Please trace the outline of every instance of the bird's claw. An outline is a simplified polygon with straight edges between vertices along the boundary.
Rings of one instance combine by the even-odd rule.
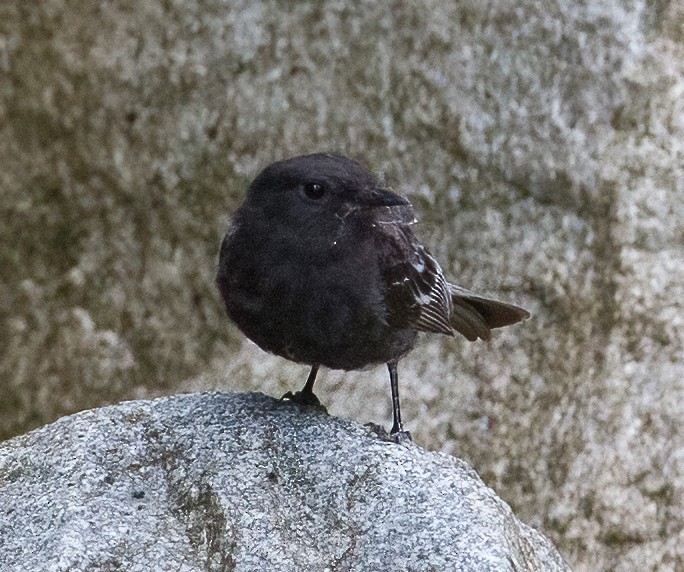
[[[411,432],[405,431],[401,431],[391,432],[389,436],[392,441],[398,444],[404,444],[412,442]]]
[[[298,391],[294,393],[289,391],[281,397],[281,401],[291,401],[298,404],[308,406],[316,407],[321,409],[325,409],[316,395],[312,392],[308,392]]]
[[[409,431],[399,430],[394,430],[389,433],[381,426],[374,423],[370,422],[365,424],[370,430],[378,436],[381,440],[399,444],[403,444],[412,442],[412,438]]]

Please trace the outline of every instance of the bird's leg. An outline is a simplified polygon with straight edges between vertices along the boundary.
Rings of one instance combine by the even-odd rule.
[[[401,420],[400,406],[398,384],[397,361],[395,360],[387,363],[390,379],[392,400],[393,420],[393,425],[389,436],[398,443],[408,440],[409,442],[411,438],[410,432],[403,430],[403,426]]]
[[[309,398],[314,398],[318,403],[318,400],[315,396],[313,392],[313,387],[315,382],[319,367],[316,363],[311,369],[305,385],[299,393]]]
[[[281,399],[294,401],[294,402],[305,405],[312,405],[321,407],[321,404],[319,400],[313,392],[313,388],[319,367],[318,363],[311,366],[310,372],[304,387],[300,391],[293,393],[290,391],[283,395]]]

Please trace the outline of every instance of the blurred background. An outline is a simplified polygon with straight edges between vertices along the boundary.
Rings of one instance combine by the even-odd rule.
[[[419,445],[466,459],[522,519],[550,536],[575,570],[684,570],[684,136],[684,4],[676,0],[424,2],[108,0],[4,0],[0,8],[0,439],[10,438],[70,413],[118,401],[200,390],[259,391],[276,396],[303,385],[308,368],[266,354],[244,339],[225,316],[213,282],[220,240],[252,177],[269,162],[302,153],[333,150],[357,158],[413,203],[422,223],[414,229],[455,283],[529,308],[534,319],[496,333],[489,344],[427,335],[399,367],[405,423]],[[390,426],[388,374],[381,367],[359,372],[323,371],[316,392],[333,415]]]

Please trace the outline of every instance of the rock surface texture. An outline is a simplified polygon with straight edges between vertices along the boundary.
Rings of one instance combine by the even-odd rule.
[[[554,571],[569,570],[549,541],[521,522],[467,464],[450,456],[387,442],[365,427],[335,419],[322,412],[255,394],[189,394],[149,401],[129,402],[68,417],[0,446],[0,569],[4,571],[253,571],[352,570],[365,571]]]
[[[577,571],[684,570],[684,135],[684,2],[680,0],[428,0],[422,1],[125,0],[91,2],[71,0],[1,0],[0,13],[0,440],[12,437],[76,411],[127,400],[214,389],[280,394],[303,386],[306,369],[260,353],[229,325],[214,285],[218,248],[231,214],[258,170],[277,159],[327,149],[360,159],[413,202],[420,222],[415,231],[454,282],[531,310],[534,319],[495,334],[489,345],[427,336],[400,365],[403,419],[420,444],[468,460],[519,516],[549,536]],[[333,415],[359,422],[385,422],[391,416],[385,370],[321,372],[316,391]]]

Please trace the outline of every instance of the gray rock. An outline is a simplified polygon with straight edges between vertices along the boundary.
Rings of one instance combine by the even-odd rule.
[[[285,156],[330,148],[359,158],[413,202],[421,222],[416,231],[453,281],[524,306],[535,314],[525,325],[497,332],[490,345],[426,336],[400,366],[404,421],[422,445],[472,461],[483,480],[515,508],[515,513],[550,537],[577,571],[684,570],[684,200],[684,1],[537,1],[320,2],[127,0],[104,2],[2,0],[0,10],[0,439],[10,438],[74,412],[120,401],[190,391],[225,389],[280,394],[302,386],[307,368],[262,353],[230,327],[213,284],[217,250],[228,219],[258,168]],[[385,368],[360,372],[322,372],[317,391],[332,414],[362,423],[390,418]]]
[[[240,570],[404,570],[568,570],[549,541],[516,519],[511,510],[464,461],[412,445],[399,445],[382,440],[371,429],[328,416],[323,411],[285,403],[257,394],[205,393],[126,403],[76,414],[0,445],[0,568],[4,571],[79,570],[173,571]]]

